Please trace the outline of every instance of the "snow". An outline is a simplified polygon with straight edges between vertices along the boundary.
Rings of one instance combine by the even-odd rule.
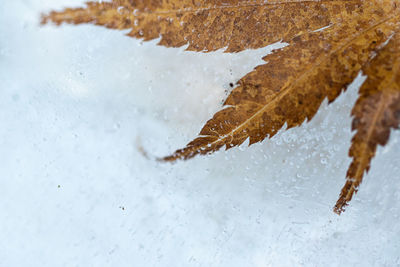
[[[158,163],[152,157],[167,155],[194,138],[204,123],[218,110],[230,87],[229,83],[236,81],[259,63],[272,47],[235,54],[185,52],[183,48],[169,49],[155,45],[157,41],[143,43],[125,36],[120,32],[92,26],[39,27],[40,12],[66,7],[82,5],[82,0],[13,0],[0,3],[0,245],[0,266],[400,266],[400,178],[400,132],[393,132],[389,144],[380,148],[358,194],[342,216],[334,215],[332,208],[340,192],[350,160],[347,155],[352,134],[350,112],[357,95],[357,89],[364,78],[360,76],[346,93],[328,107],[326,102],[311,123],[279,134],[272,139],[250,147],[246,146],[175,164]],[[144,157],[141,148],[146,150],[150,158]]]

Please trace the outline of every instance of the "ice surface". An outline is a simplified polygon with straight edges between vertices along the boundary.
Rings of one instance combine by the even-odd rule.
[[[235,54],[184,52],[184,48],[172,49],[156,46],[156,41],[145,43],[126,37],[120,32],[89,26],[39,27],[39,16],[42,11],[83,4],[82,0],[2,0],[0,7],[0,266],[282,266],[400,266],[400,132],[393,132],[389,144],[379,149],[370,171],[347,211],[340,218],[331,211],[344,182],[345,172],[350,162],[347,153],[351,138],[349,113],[357,95],[357,86],[363,81],[361,76],[340,99],[328,107],[326,102],[312,122],[278,135],[271,140],[254,145],[174,164],[162,164],[144,157],[137,147],[144,147],[152,157],[165,155],[184,145],[196,135],[206,120],[219,109],[230,87],[229,83],[234,82],[260,63],[268,48]]]

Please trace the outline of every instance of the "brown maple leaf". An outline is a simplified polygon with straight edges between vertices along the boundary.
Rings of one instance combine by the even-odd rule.
[[[334,211],[340,214],[351,199],[369,168],[378,144],[383,146],[387,143],[391,128],[397,128],[400,120],[400,7],[395,0],[295,0],[259,1],[228,0],[198,1],[115,0],[107,3],[89,2],[85,8],[66,9],[43,16],[43,23],[51,21],[58,25],[64,22],[77,24],[90,23],[116,29],[131,29],[129,36],[149,40],[161,37],[159,44],[169,47],[188,45],[187,50],[208,52],[223,48],[228,52],[237,52],[245,49],[262,47],[280,40],[287,42],[288,46],[263,58],[266,64],[259,66],[242,78],[224,103],[225,108],[215,114],[200,131],[199,136],[184,148],[161,160],[170,161],[190,158],[198,154],[207,154],[224,147],[228,149],[241,144],[248,138],[251,144],[273,137],[285,125],[290,129],[312,119],[318,110],[323,100],[327,98],[330,104],[340,95],[361,71],[369,77],[360,90],[360,96],[353,110],[353,127],[356,131],[349,154],[353,159],[347,174],[347,180]]]

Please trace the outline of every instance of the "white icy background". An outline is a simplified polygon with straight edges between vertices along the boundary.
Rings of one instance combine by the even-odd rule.
[[[229,151],[174,164],[161,164],[146,158],[138,151],[139,144],[152,155],[162,156],[182,147],[196,135],[206,120],[220,108],[230,82],[234,82],[260,63],[268,48],[236,54],[184,52],[184,48],[172,49],[156,46],[156,41],[145,43],[125,37],[123,33],[92,26],[38,27],[39,14],[43,11],[82,4],[82,0],[0,0],[0,266],[304,266],[400,266],[400,133],[394,132],[388,145],[379,149],[370,172],[348,210],[340,217],[332,212],[350,162],[347,153],[351,138],[349,113],[357,95],[357,83],[328,108],[325,102],[313,121],[298,128],[279,134],[271,140],[249,147],[244,146]]]

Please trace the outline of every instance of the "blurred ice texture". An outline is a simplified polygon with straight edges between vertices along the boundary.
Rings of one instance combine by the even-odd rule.
[[[83,4],[81,0],[1,0],[0,6],[0,266],[289,266],[400,266],[400,176],[400,132],[393,132],[389,144],[379,150],[359,192],[346,212],[340,218],[331,211],[344,182],[345,172],[350,162],[347,153],[351,137],[349,113],[357,95],[357,89],[363,78],[359,78],[343,96],[327,108],[326,102],[312,122],[278,135],[272,139],[248,148],[245,144],[240,148],[174,164],[161,164],[143,157],[137,148],[139,144],[153,155],[165,155],[182,146],[197,134],[204,122],[218,110],[230,87],[229,83],[234,82],[253,68],[270,49],[266,48],[237,54],[184,52],[184,48],[172,49],[156,46],[156,41],[145,43],[125,37],[122,33],[92,26],[38,27],[39,16],[42,11]]]

